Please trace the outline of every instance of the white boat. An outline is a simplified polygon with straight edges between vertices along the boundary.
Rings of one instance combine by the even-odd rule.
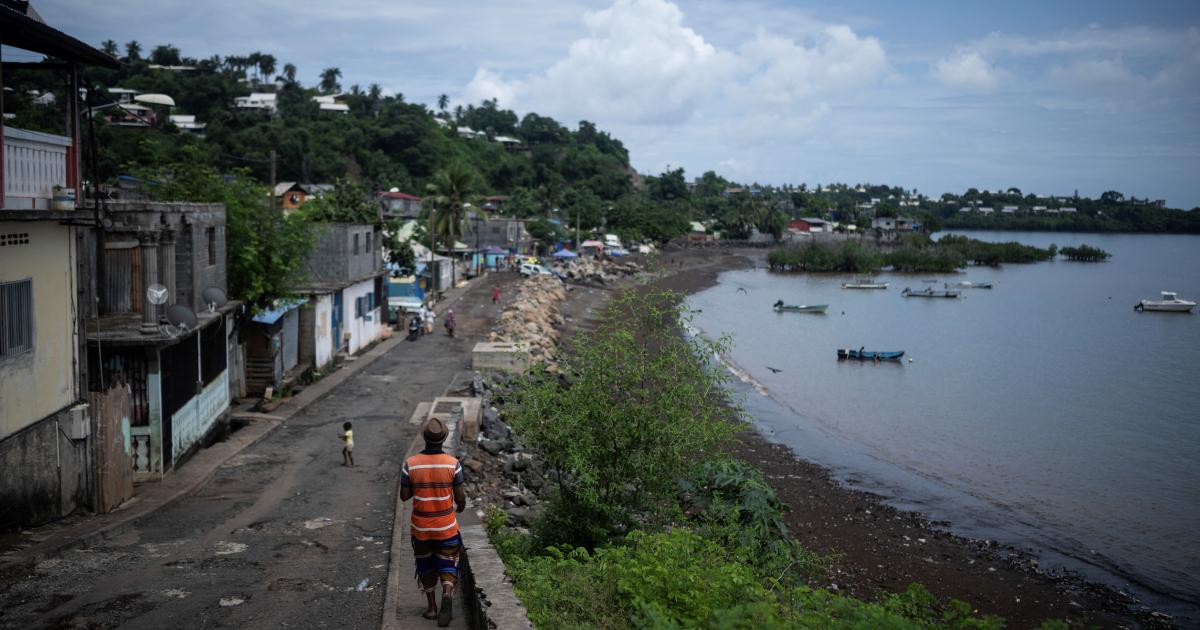
[[[1163,291],[1161,300],[1141,300],[1135,307],[1135,311],[1190,312],[1196,307],[1196,302],[1187,300],[1179,299],[1175,292]]]
[[[889,284],[885,282],[881,283],[869,278],[860,278],[852,282],[842,283],[841,287],[844,289],[881,289],[886,290]]]

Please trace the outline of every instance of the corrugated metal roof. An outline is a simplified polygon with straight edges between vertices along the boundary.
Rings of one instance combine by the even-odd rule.
[[[267,325],[271,325],[275,323],[290,311],[295,309],[307,302],[303,299],[279,300],[275,308],[271,310],[258,313],[251,318],[254,322]]]

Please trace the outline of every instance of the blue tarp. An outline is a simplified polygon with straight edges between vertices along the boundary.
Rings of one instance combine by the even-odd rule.
[[[277,301],[274,309],[258,313],[252,317],[252,321],[267,325],[271,325],[275,323],[290,311],[304,304],[308,300],[302,299],[294,299]]]
[[[578,257],[578,254],[565,249],[555,252],[552,256],[555,258],[574,258]]]

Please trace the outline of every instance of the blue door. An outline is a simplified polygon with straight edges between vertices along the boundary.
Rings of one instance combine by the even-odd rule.
[[[334,294],[331,323],[332,337],[332,349],[334,355],[340,350],[341,345],[343,314],[343,294],[341,290],[337,290]]]

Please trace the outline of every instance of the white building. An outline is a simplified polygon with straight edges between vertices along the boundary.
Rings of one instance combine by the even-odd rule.
[[[236,107],[247,109],[257,109],[273,114],[277,112],[277,95],[274,93],[252,93],[247,96],[235,97],[234,101]]]

